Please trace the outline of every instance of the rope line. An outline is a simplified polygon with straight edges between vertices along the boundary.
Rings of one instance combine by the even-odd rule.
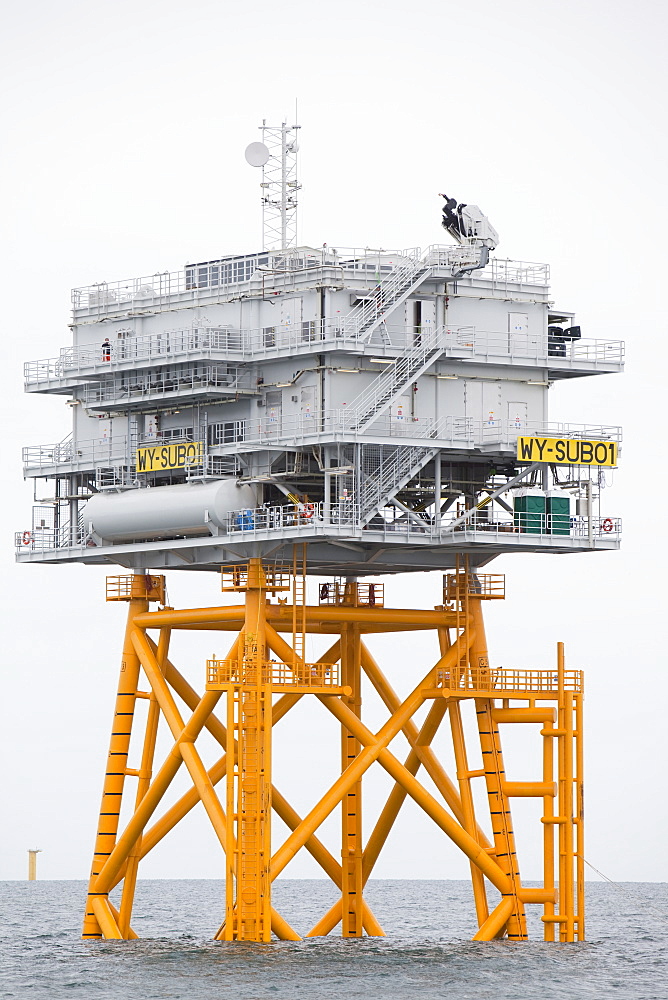
[[[585,864],[602,878],[620,891],[630,895],[634,895],[633,890],[628,889],[623,885],[611,879],[603,873],[587,860],[583,855],[577,854],[576,856],[580,858]],[[643,901],[643,908],[652,912],[658,916],[665,919],[668,915],[665,909],[661,911],[650,904]],[[637,892],[634,894],[637,896]]]

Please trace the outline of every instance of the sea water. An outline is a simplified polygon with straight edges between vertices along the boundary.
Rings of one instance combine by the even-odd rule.
[[[366,1000],[451,998],[455,1000],[574,1000],[578,998],[610,998],[614,1000],[668,1000],[668,884],[662,883],[587,884],[588,941],[574,944],[548,944],[541,941],[540,907],[528,907],[533,938],[529,943],[471,942],[474,927],[470,883],[451,881],[370,880],[365,895],[387,936],[348,941],[334,936],[260,945],[215,942],[210,939],[221,922],[224,904],[223,884],[212,880],[150,880],[138,882],[133,922],[139,941],[83,941],[79,938],[86,884],[78,881],[1,882],[0,997],[27,1000],[154,1000]],[[322,880],[281,880],[273,888],[273,904],[297,931],[305,934],[336,899],[336,889]]]

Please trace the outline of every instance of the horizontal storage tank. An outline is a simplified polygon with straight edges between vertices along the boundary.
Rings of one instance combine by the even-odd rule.
[[[100,493],[91,498],[82,511],[85,528],[106,542],[120,542],[214,535],[216,529],[227,530],[228,514],[233,511],[245,511],[244,517],[252,519],[252,509],[258,506],[256,488],[248,484],[238,484],[237,480],[232,478],[204,484],[198,483],[132,490],[122,493]]]
[[[522,533],[546,533],[546,496],[544,490],[532,487],[527,488],[521,488],[514,491],[514,525]]]

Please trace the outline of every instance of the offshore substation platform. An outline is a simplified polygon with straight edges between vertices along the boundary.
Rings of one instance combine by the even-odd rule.
[[[223,941],[299,940],[298,934],[271,905],[271,884],[300,849],[307,849],[341,894],[309,934],[381,935],[383,930],[364,897],[364,888],[405,800],[411,797],[469,859],[479,940],[527,938],[525,906],[540,904],[546,941],[584,939],[582,672],[566,669],[560,643],[555,665],[542,670],[499,669],[487,652],[482,603],[504,597],[504,576],[480,571],[499,554],[610,551],[620,546],[621,521],[603,508],[603,488],[618,459],[619,427],[552,423],[548,414],[549,388],[560,380],[622,371],[622,342],[584,339],[572,313],[551,303],[548,266],[494,258],[498,237],[480,209],[445,198],[442,223],[455,243],[405,250],[297,246],[297,127],[263,127],[262,141],[247,148],[247,160],[262,169],[263,251],[188,264],[182,270],[73,290],[72,346],[25,366],[26,391],[64,395],[72,408],[73,430],[63,442],[24,448],[25,475],[36,481],[32,524],[15,536],[19,562],[120,566],[127,572],[107,578],[107,600],[128,602],[128,617],[83,930],[84,938],[132,938],[133,895],[141,860],[201,801],[225,854],[226,890],[212,933]],[[319,702],[341,732],[341,774],[303,817],[272,784],[272,730],[303,697]],[[434,662],[403,664],[407,694],[394,691],[367,644],[367,636],[412,630],[434,632]],[[516,796],[540,799],[544,871],[541,888],[522,885],[510,807]],[[169,657],[173,629],[230,633],[227,655],[202,663],[201,677],[186,679]],[[219,572],[226,603],[179,610],[166,604],[164,570]],[[432,609],[386,605],[386,575],[441,570]],[[524,774],[505,775],[501,734],[508,726],[535,726],[538,747]],[[362,830],[362,779],[375,762],[395,783],[367,839]],[[363,675],[385,703],[388,719],[376,733],[365,725],[360,708]],[[447,715],[456,770],[450,777],[430,746]],[[332,854],[317,835],[323,820],[340,808],[341,856]],[[182,766],[193,785],[167,809],[162,799]],[[197,742],[204,729],[221,745],[220,759],[205,764]],[[282,845],[271,844],[272,811],[291,831]],[[168,755],[157,760],[156,741],[160,726],[171,734]],[[410,746],[403,763],[390,748],[401,733]],[[439,793],[433,795],[417,777],[422,767]],[[122,882],[119,906],[108,896]]]

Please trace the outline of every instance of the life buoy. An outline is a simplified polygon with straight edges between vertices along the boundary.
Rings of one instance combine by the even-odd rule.
[[[614,526],[611,518],[605,518],[602,523],[602,530],[607,533],[611,532]]]
[[[24,545],[29,545],[32,540],[32,535],[30,531],[24,531],[22,537],[22,541]]]
[[[305,519],[309,519],[313,517],[315,506],[313,503],[302,504],[299,510],[299,517]]]

